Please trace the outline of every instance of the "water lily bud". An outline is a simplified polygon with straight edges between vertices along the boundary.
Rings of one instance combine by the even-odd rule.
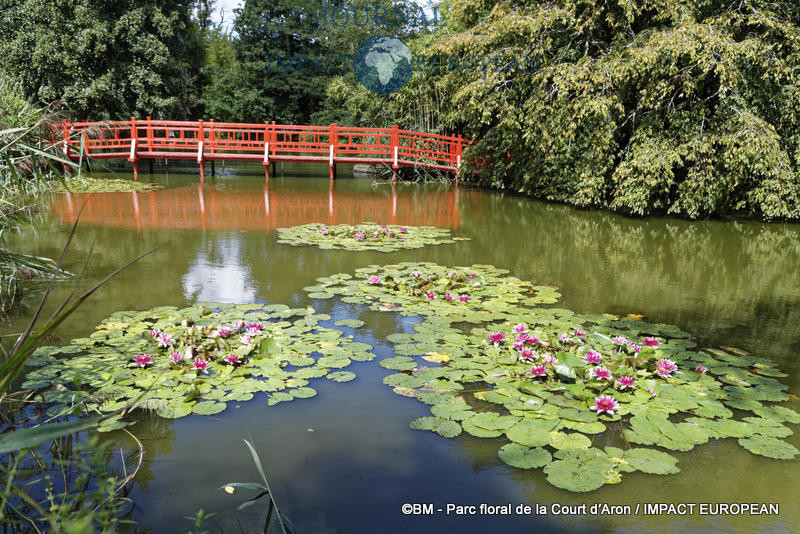
[[[193,350],[191,346],[187,346],[184,352],[183,359],[187,361],[189,361],[193,359]]]

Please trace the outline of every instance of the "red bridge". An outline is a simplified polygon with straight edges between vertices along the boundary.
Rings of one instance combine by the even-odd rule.
[[[133,163],[134,177],[138,178],[138,161],[145,159],[177,159],[197,161],[204,177],[204,161],[228,160],[235,161],[261,161],[268,179],[271,164],[278,161],[314,162],[328,164],[331,178],[335,178],[335,164],[387,164],[393,169],[394,178],[400,166],[413,167],[455,173],[458,181],[463,147],[471,144],[460,135],[447,136],[402,130],[397,126],[385,128],[343,127],[333,124],[326,126],[279,125],[274,122],[261,124],[247,123],[222,123],[200,120],[196,122],[151,120],[143,120],[63,123],[60,143],[67,158],[76,161],[82,156],[94,159],[126,159]]]

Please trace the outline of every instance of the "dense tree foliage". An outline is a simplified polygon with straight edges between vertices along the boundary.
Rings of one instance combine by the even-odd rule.
[[[479,179],[491,185],[580,206],[600,206],[637,214],[664,212],[693,218],[738,211],[767,218],[799,218],[800,128],[796,125],[800,106],[800,4],[786,0],[648,0],[595,2],[583,0],[515,1],[465,0],[450,3],[447,27],[423,51],[427,54],[474,56],[499,54],[536,57],[540,68],[535,72],[462,71],[419,73],[406,88],[377,102],[343,78],[329,88],[332,99],[349,110],[358,109],[362,121],[398,122],[411,127],[420,123],[420,109],[433,108],[443,130],[459,130],[479,141],[473,153],[489,159],[489,171]]]
[[[337,73],[353,67],[336,58],[353,55],[359,44],[372,35],[386,32],[410,35],[418,28],[398,27],[387,28],[374,24],[374,8],[382,8],[391,13],[393,7],[408,10],[412,2],[393,0],[338,0],[322,2],[318,0],[246,0],[242,8],[236,11],[233,32],[236,37],[231,41],[235,54],[235,61],[222,66],[210,64],[206,71],[207,84],[204,91],[206,115],[235,121],[256,122],[271,120],[287,123],[329,122],[341,116],[326,107],[326,88]],[[359,25],[354,24],[350,17],[353,10],[361,10]],[[337,25],[330,22],[333,11],[339,13]],[[308,58],[307,62],[297,62],[299,57]],[[218,36],[214,42],[220,51]],[[284,64],[278,64],[276,58],[281,58]],[[325,57],[330,60],[326,70]]]
[[[149,115],[173,118],[193,117],[198,110],[200,85],[198,76],[203,56],[197,23],[192,18],[195,0],[0,0],[0,68],[20,82],[26,95],[42,102],[61,101],[65,109],[80,117],[120,119],[136,115]]]

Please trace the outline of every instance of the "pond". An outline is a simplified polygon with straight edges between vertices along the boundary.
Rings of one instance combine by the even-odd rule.
[[[736,531],[795,532],[800,530],[796,482],[800,477],[800,460],[778,461],[750,454],[732,439],[712,440],[687,452],[674,452],[682,472],[667,476],[627,474],[622,483],[584,494],[566,492],[547,483],[541,469],[523,470],[505,465],[496,454],[505,441],[461,435],[453,440],[408,428],[411,421],[430,414],[426,405],[393,393],[381,380],[393,372],[378,365],[379,359],[395,356],[389,334],[412,331],[419,318],[369,310],[366,306],[310,298],[303,289],[318,278],[375,264],[428,261],[444,265],[490,264],[506,269],[521,279],[559,287],[559,306],[583,313],[641,314],[652,322],[673,324],[693,334],[701,347],[733,346],[775,360],[790,377],[780,379],[796,394],[800,388],[800,226],[736,221],[693,222],[662,218],[633,219],[601,211],[582,210],[535,201],[509,193],[439,184],[374,183],[339,169],[339,178],[330,184],[325,167],[285,165],[265,184],[261,165],[228,164],[201,183],[196,169],[160,168],[139,178],[166,186],[153,192],[56,195],[41,221],[9,244],[23,252],[57,258],[83,202],[79,228],[64,267],[79,273],[90,250],[94,250],[84,279],[87,286],[145,250],[165,242],[168,246],[132,266],[99,291],[58,330],[61,341],[87,336],[102,320],[118,310],[141,310],[161,305],[186,306],[197,302],[282,303],[294,307],[311,306],[335,320],[354,318],[366,323],[348,334],[373,346],[378,359],[349,366],[358,378],[344,385],[320,379],[316,398],[268,406],[263,393],[213,416],[188,416],[174,421],[143,414],[130,429],[142,442],[147,453],[130,496],[136,505],[132,516],[146,532],[188,531],[187,517],[200,509],[217,514],[205,525],[213,531],[260,531],[266,510],[260,505],[233,512],[244,498],[217,489],[226,482],[259,480],[243,439],[252,441],[268,474],[276,500],[296,533],[449,532],[609,532]],[[328,250],[279,244],[276,228],[318,222],[330,225],[365,221],[442,227],[470,240],[397,252]],[[582,512],[581,504],[633,505],[640,503],[778,503],[778,515],[627,514],[621,508],[600,516]],[[0,327],[0,334],[20,331],[33,310],[24,310]],[[404,503],[433,504],[434,515],[403,515]],[[68,283],[58,285],[50,301],[50,310],[71,291]],[[447,504],[477,507],[474,515],[447,514]],[[103,435],[120,447],[132,447],[124,432]],[[480,510],[480,505],[511,505],[513,510]],[[518,504],[533,506],[530,514],[514,514]],[[800,411],[797,396],[783,405]],[[796,433],[786,440],[800,446]],[[536,504],[549,508],[537,515]]]

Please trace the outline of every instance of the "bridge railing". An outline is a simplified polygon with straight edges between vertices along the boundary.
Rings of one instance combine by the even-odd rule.
[[[458,135],[441,135],[402,130],[395,126],[388,128],[345,127],[335,124],[324,126],[282,125],[274,122],[256,123],[233,123],[209,121],[170,121],[132,118],[128,121],[63,123],[63,145],[66,156],[77,158],[82,138],[84,154],[89,158],[126,159],[135,163],[140,159],[195,159],[201,164],[206,160],[228,159],[261,161],[265,165],[277,160],[313,161],[328,162],[332,169],[336,163],[386,163],[396,170],[399,166],[416,166],[458,173],[464,147],[471,143]]]

